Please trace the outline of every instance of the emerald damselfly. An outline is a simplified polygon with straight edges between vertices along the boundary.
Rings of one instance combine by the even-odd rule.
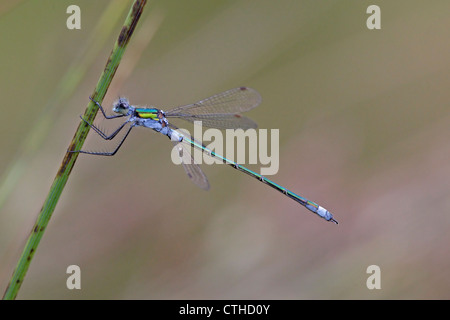
[[[137,107],[130,104],[126,98],[120,98],[113,106],[114,115],[108,116],[102,106],[95,100],[91,99],[98,107],[105,119],[127,118],[112,134],[108,135],[97,127],[81,117],[84,122],[88,125],[102,138],[106,140],[113,140],[120,131],[128,125],[128,128],[115,149],[111,152],[94,152],[82,150],[70,151],[93,155],[112,156],[116,154],[134,127],[146,127],[169,137],[178,149],[182,165],[190,179],[198,186],[205,190],[209,190],[209,182],[199,165],[195,163],[189,150],[192,147],[199,149],[208,155],[217,159],[239,171],[243,172],[278,191],[297,202],[312,212],[328,221],[338,223],[329,211],[315,203],[281,186],[261,175],[247,168],[212,151],[189,135],[184,133],[177,127],[167,120],[171,118],[179,118],[191,122],[201,121],[203,126],[221,129],[248,129],[257,127],[256,123],[250,119],[239,114],[254,108],[260,104],[261,96],[256,90],[246,87],[238,87],[212,96],[195,103],[178,107],[166,112],[156,108]]]

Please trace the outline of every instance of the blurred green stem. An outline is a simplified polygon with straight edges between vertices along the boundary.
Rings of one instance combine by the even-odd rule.
[[[77,87],[83,80],[88,70],[92,68],[94,61],[103,47],[106,40],[113,31],[119,16],[121,16],[128,6],[123,0],[116,0],[111,2],[104,10],[96,26],[92,31],[85,44],[68,68],[51,97],[48,99],[48,103],[44,106],[20,145],[18,151],[12,159],[0,178],[0,210],[4,206],[20,179],[24,175],[29,163],[36,151],[40,149],[45,141],[52,123],[54,123],[62,108],[58,107],[71,96]]]
[[[54,210],[79,153],[67,152],[58,171],[45,201],[34,225],[18,263],[3,297],[3,299],[15,299],[37,248]],[[95,101],[102,102],[107,90],[118,67],[126,47],[144,8],[147,0],[135,0],[133,5],[127,17],[97,85],[94,92],[91,96]],[[81,121],[67,151],[80,150],[84,142],[89,131],[89,126],[83,121]],[[91,123],[94,119],[99,108],[91,101],[88,105],[83,117],[87,121]]]

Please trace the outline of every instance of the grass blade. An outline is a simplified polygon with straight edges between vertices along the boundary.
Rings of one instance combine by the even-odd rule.
[[[41,209],[21,256],[13,273],[12,277],[3,297],[3,299],[15,299],[17,295],[36,250],[43,235],[73,167],[79,154],[67,152],[53,182],[46,199]],[[127,45],[144,8],[147,0],[135,0],[133,5],[127,17],[105,67],[92,96],[93,99],[101,103],[104,97],[118,67]],[[67,151],[80,150],[84,142],[89,131],[89,126],[83,121],[81,121]],[[98,108],[91,100],[84,114],[84,119],[90,122],[94,121]]]

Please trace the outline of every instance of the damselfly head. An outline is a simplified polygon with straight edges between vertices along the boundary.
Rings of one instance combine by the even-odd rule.
[[[113,107],[113,111],[120,114],[127,115],[129,110],[129,101],[125,98],[120,98],[114,103]]]

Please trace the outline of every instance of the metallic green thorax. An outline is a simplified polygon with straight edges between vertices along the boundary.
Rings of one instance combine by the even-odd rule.
[[[141,118],[147,119],[158,120],[159,118],[158,114],[160,111],[159,109],[153,108],[136,108],[135,111],[137,116]]]

